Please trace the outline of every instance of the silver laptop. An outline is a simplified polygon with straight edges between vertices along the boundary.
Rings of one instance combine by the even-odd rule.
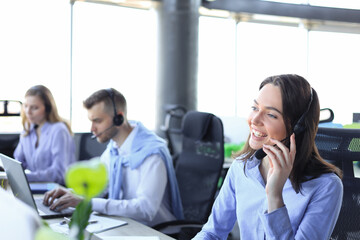
[[[20,162],[3,154],[0,153],[0,157],[4,167],[7,176],[8,182],[15,197],[19,199],[31,207],[38,211],[39,215],[44,219],[51,218],[55,218],[67,216],[71,216],[71,215],[75,209],[73,208],[68,208],[61,211],[53,211],[47,206],[42,203],[42,195],[34,199],[30,189],[28,181],[23,168]]]

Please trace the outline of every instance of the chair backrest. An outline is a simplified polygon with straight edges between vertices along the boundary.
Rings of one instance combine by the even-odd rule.
[[[319,128],[316,137],[315,141],[321,156],[326,160],[334,164],[343,170],[344,175],[343,180],[344,192],[342,205],[339,217],[331,237],[331,239],[337,240],[346,239],[360,239],[360,179],[354,176],[354,161],[360,161],[360,129],[328,128]]]
[[[184,116],[182,124],[182,150],[178,158],[175,168],[176,175],[183,204],[185,220],[205,223],[211,211],[217,189],[217,185],[220,177],[224,161],[224,137],[222,121],[214,115],[209,113],[193,111],[189,111]]]
[[[164,106],[166,114],[165,116],[164,123],[160,128],[164,133],[167,141],[169,150],[174,160],[176,160],[177,156],[180,152],[182,148],[182,139],[181,128],[182,120],[187,110],[184,106],[176,104],[168,104]]]
[[[319,127],[318,130],[315,141],[320,154],[324,159],[332,163],[342,169],[345,177],[349,177],[354,178],[354,173],[353,162],[360,161],[360,129],[329,128],[325,128]]]
[[[10,157],[13,157],[13,154],[18,144],[20,134],[0,134],[0,153],[2,153]]]
[[[346,176],[343,180],[344,190],[343,200],[342,205],[338,219],[330,239],[337,240],[349,239],[356,240],[360,240],[360,182],[360,178],[346,178]]]
[[[80,133],[75,133],[74,135],[74,139],[76,146],[76,156],[77,160],[88,160],[94,157],[100,156],[105,150],[106,149],[107,143],[100,143],[95,139],[92,138],[92,133],[88,132],[84,132]]]

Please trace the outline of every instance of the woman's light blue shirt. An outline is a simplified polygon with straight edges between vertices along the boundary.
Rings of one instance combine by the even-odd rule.
[[[22,162],[23,167],[31,171],[30,173],[27,173],[27,177],[30,182],[39,181],[56,182],[64,185],[64,174],[70,164],[75,162],[75,143],[66,126],[63,122],[50,123],[46,122],[42,127],[38,146],[36,149],[35,145],[37,141],[37,136],[34,127],[31,126],[30,134],[25,137],[21,134],[19,143],[14,152],[14,158]]]
[[[202,231],[196,235],[195,239],[226,239],[229,233],[237,220],[240,232],[240,239],[250,240],[267,239],[285,240],[286,239],[304,239],[315,240],[329,239],[335,225],[341,207],[343,192],[343,186],[340,178],[332,173],[324,174],[317,178],[302,183],[302,187],[301,192],[297,194],[294,190],[289,179],[286,181],[283,191],[283,197],[285,206],[267,214],[267,199],[265,191],[265,183],[260,173],[259,168],[260,161],[254,157],[248,160],[244,174],[244,162],[239,160],[234,161],[228,172],[223,185],[215,202],[210,216],[207,223],[203,227]]]

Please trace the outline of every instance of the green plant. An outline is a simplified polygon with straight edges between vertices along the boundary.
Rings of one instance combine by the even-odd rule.
[[[74,165],[67,171],[65,179],[66,185],[79,195],[85,198],[78,204],[69,224],[70,230],[71,235],[75,235],[75,238],[79,240],[84,240],[84,231],[88,223],[89,218],[92,211],[91,199],[99,194],[103,191],[106,186],[108,180],[106,166],[97,159],[95,159],[85,162],[80,162]]]
[[[231,158],[234,153],[238,152],[243,149],[243,148],[245,144],[245,142],[242,142],[238,144],[232,143],[225,143],[224,146],[224,152],[225,158]]]

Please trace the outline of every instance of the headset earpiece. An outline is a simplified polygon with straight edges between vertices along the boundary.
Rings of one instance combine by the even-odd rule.
[[[305,131],[306,128],[305,123],[305,118],[309,110],[313,100],[313,91],[311,87],[310,92],[310,100],[306,110],[299,119],[295,125],[293,129],[293,131],[295,134],[295,136]]]
[[[45,104],[45,111],[46,113],[50,113],[51,111],[51,106],[47,104]]]
[[[113,121],[114,125],[118,126],[122,125],[122,124],[124,120],[124,118],[122,114],[118,114],[114,116]]]
[[[115,103],[114,94],[113,90],[110,88],[105,90],[107,91],[109,95],[113,105],[114,115],[113,120],[113,124],[116,126],[120,126],[124,122],[124,118],[122,114],[117,114],[116,107]]]
[[[296,135],[297,135],[305,131],[306,128],[304,120],[304,114],[298,121],[295,125],[293,131],[295,134]]]

